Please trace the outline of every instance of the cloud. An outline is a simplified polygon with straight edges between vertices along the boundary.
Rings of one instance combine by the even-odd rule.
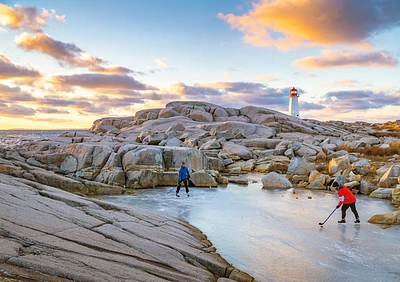
[[[70,114],[70,112],[66,110],[62,110],[54,108],[49,108],[41,107],[36,110],[40,113],[47,114]]]
[[[27,116],[31,116],[35,115],[36,111],[34,109],[30,108],[20,105],[12,105],[8,106],[3,104],[3,107],[0,108],[0,116],[18,118],[22,118]]]
[[[297,76],[302,75],[310,77],[314,77],[312,78],[316,77],[316,75],[311,73],[307,73],[303,71],[296,71],[292,73],[292,75],[296,75]]]
[[[55,10],[49,10],[43,9],[41,14],[36,8],[30,7],[24,7],[18,4],[14,5],[14,8],[0,3],[0,24],[14,30],[29,30],[35,32],[41,32],[41,28],[47,24],[47,21],[55,17],[57,22],[61,22],[65,21],[65,15],[61,16],[57,15]]]
[[[317,110],[321,110],[326,108],[326,106],[324,105],[303,101],[299,101],[299,109],[303,110],[301,111]]]
[[[6,85],[0,84],[0,101],[6,102],[32,102],[38,100],[33,95],[29,93],[24,91],[19,87],[11,87]]]
[[[352,90],[350,91],[343,91],[329,92],[324,95],[324,99],[323,103],[329,105],[329,108],[335,111],[339,112],[362,111],[360,110],[376,109],[383,108],[387,106],[400,106],[400,90],[382,91],[360,90]]]
[[[228,23],[233,29],[237,29],[244,34],[243,41],[254,46],[267,47],[274,47],[281,49],[295,48],[304,45],[313,45],[326,46],[364,43],[377,34],[396,27],[400,25],[400,1],[396,0],[337,0],[333,1],[325,0],[263,0],[253,3],[252,9],[242,16],[218,13],[218,17]]]
[[[73,87],[80,87],[86,89],[108,89],[131,90],[158,90],[155,87],[148,85],[142,83],[136,80],[132,77],[128,75],[109,74],[88,73],[84,74],[64,75],[51,77],[50,82],[57,88],[63,90],[69,90]]]
[[[221,92],[217,90],[210,87],[204,87],[200,85],[196,85],[192,86],[187,85],[182,82],[178,82],[178,83],[173,84],[170,86],[169,93],[173,94],[177,94],[181,95],[190,96],[204,97],[211,96],[220,96]]]
[[[278,79],[272,76],[258,76],[257,75],[256,80],[260,81],[264,81],[269,82],[278,80]]]
[[[133,71],[127,68],[116,66],[102,66],[107,63],[102,59],[91,55],[85,52],[74,44],[70,43],[65,43],[54,39],[49,35],[41,32],[34,35],[29,34],[25,32],[15,38],[15,43],[21,48],[27,51],[36,51],[47,55],[55,59],[62,65],[66,64],[71,66],[78,67],[87,68],[92,71],[101,73],[118,74],[123,74],[132,73]]]
[[[25,118],[25,119],[37,122],[43,122],[54,123],[58,124],[59,123],[64,123],[71,122],[74,120],[66,119],[51,118],[47,118],[29,117]]]
[[[308,69],[322,68],[339,67],[368,67],[387,68],[391,68],[395,67],[398,63],[396,57],[388,52],[384,51],[379,51],[364,53],[349,51],[330,51],[326,50],[322,52],[321,57],[307,57],[294,61],[293,64]]]
[[[41,76],[40,72],[32,68],[28,68],[20,65],[13,64],[10,60],[5,54],[1,53],[0,54],[0,80],[14,79],[35,78],[41,77]]]
[[[166,63],[159,59],[156,59],[155,61],[158,67],[161,68],[165,68],[169,66],[166,64]]]
[[[356,86],[360,84],[359,81],[355,80],[347,79],[339,79],[341,80],[337,80],[333,83],[340,86],[342,86],[351,87]]]

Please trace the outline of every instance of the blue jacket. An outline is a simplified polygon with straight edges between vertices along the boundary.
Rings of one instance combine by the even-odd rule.
[[[178,174],[178,181],[180,182],[184,180],[189,177],[190,177],[190,173],[188,168],[186,167],[180,167]]]

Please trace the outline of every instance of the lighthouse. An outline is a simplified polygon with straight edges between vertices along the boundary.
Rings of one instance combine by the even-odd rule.
[[[299,118],[299,114],[298,97],[298,90],[294,87],[290,90],[289,103],[289,115]]]

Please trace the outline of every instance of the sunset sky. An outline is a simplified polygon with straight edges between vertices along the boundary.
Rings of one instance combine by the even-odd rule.
[[[139,109],[161,107],[172,100],[199,100],[237,108],[247,105],[261,106],[287,113],[289,89],[294,86],[300,90],[300,114],[302,118],[351,121],[360,120],[377,122],[400,119],[400,0],[263,0],[259,1],[241,0],[166,0],[36,1],[0,1],[0,129],[24,128],[39,129],[88,128],[95,119],[107,116],[131,116]]]

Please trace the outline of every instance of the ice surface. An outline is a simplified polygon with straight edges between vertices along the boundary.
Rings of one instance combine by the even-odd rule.
[[[175,187],[140,190],[134,196],[106,196],[103,200],[131,205],[154,210],[183,219],[202,230],[209,238],[222,256],[237,267],[257,277],[261,277],[269,281],[400,281],[400,243],[400,227],[394,227],[383,230],[380,226],[366,223],[373,214],[391,211],[394,209],[387,200],[380,200],[358,195],[357,206],[361,219],[361,225],[354,224],[354,215],[348,209],[346,226],[337,224],[340,217],[340,210],[336,211],[322,228],[317,224],[326,218],[337,204],[337,195],[324,192],[295,189],[297,194],[293,194],[293,189],[285,190],[262,190],[262,183],[254,183],[246,187],[232,184],[225,188],[221,187],[214,189],[191,188],[190,197],[181,192],[181,198],[175,198]]]

